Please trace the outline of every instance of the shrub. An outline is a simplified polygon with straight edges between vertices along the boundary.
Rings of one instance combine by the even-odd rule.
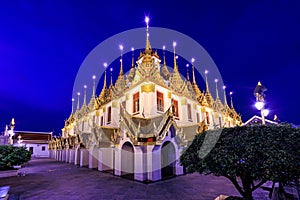
[[[11,168],[16,165],[20,165],[25,163],[29,161],[31,157],[31,152],[26,149],[26,147],[16,147],[12,146],[0,145],[0,170],[3,170]]]

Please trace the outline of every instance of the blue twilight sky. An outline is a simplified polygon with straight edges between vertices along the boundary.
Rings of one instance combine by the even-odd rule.
[[[163,27],[176,30],[190,36],[203,46],[214,60],[221,73],[229,91],[233,91],[236,110],[242,114],[243,122],[259,112],[253,108],[254,99],[253,90],[259,80],[269,89],[266,93],[267,106],[271,111],[270,116],[277,114],[280,120],[300,124],[299,113],[299,105],[300,99],[299,90],[300,80],[299,76],[300,56],[300,2],[280,0],[266,1],[262,0],[258,1],[193,1],[154,1],[54,1],[50,0],[38,1],[18,0],[20,1],[1,1],[0,6],[0,70],[0,129],[10,122],[11,117],[15,118],[17,130],[46,131],[54,131],[58,134],[71,110],[71,98],[73,84],[78,70],[85,57],[96,46],[109,37],[126,30],[144,26],[144,16],[149,15],[151,19],[150,26]]]

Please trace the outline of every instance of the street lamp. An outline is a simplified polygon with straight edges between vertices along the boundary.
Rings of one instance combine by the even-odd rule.
[[[265,122],[265,115],[266,117],[269,113],[269,110],[265,109],[265,96],[264,92],[267,91],[267,88],[261,84],[260,80],[255,88],[254,93],[255,98],[256,96],[256,101],[255,106],[257,109],[261,111],[262,123],[264,126]]]

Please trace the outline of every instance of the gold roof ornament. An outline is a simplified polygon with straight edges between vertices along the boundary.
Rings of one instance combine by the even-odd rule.
[[[84,95],[83,106],[86,106],[86,93],[87,85],[84,85]]]
[[[78,96],[77,103],[77,110],[81,109],[80,108],[80,92],[78,92],[77,95]]]
[[[122,58],[123,54],[122,56],[123,50],[123,45],[121,45],[119,46],[121,53],[120,66],[120,70],[118,78],[116,81],[115,87],[115,91],[114,95],[115,94],[118,96],[122,94],[126,85],[124,77],[123,69],[123,65],[122,62],[123,64]]]
[[[218,79],[215,79],[216,89],[216,99],[214,103],[214,110],[217,111],[222,111],[223,109],[223,105],[219,97],[218,88]]]
[[[174,41],[173,40],[173,44],[174,56],[174,73],[178,73],[178,70],[176,56],[176,47],[177,43]]]
[[[211,94],[209,90],[208,80],[207,73],[208,75],[208,70],[205,70],[206,84],[206,90],[205,95],[207,103],[210,108],[212,108],[212,106],[214,102],[214,101]]]
[[[163,59],[164,61],[163,66],[161,72],[162,70],[162,75],[165,80],[169,80],[170,76],[170,73],[166,64],[165,48],[165,46],[163,46],[163,47]]]
[[[195,75],[194,67],[194,63],[195,59],[193,57],[191,61],[192,63],[192,86],[196,96],[197,101],[198,100],[200,100],[201,96],[202,95],[200,90],[196,82]]]

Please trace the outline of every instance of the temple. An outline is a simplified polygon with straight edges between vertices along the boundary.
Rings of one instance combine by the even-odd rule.
[[[235,110],[231,100],[231,106],[227,105],[226,95],[224,87],[224,103],[219,99],[219,92],[216,86],[216,98],[212,97],[209,89],[206,72],[206,90],[201,91],[196,81],[194,69],[194,60],[192,60],[192,77],[183,77],[179,72],[176,57],[176,42],[173,43],[174,51],[173,69],[167,66],[165,52],[162,60],[158,53],[151,48],[148,26],[149,19],[146,17],[146,41],[145,48],[140,54],[137,60],[132,55],[132,65],[126,77],[123,71],[122,51],[124,46],[120,46],[121,54],[119,76],[114,84],[111,77],[108,82],[105,70],[103,87],[99,95],[96,95],[96,87],[94,83],[92,98],[87,102],[85,93],[83,102],[81,106],[78,94],[77,110],[74,109],[74,98],[72,105],[72,111],[63,128],[61,137],[55,137],[49,142],[50,156],[61,161],[109,172],[115,175],[140,181],[147,182],[156,181],[178,175],[184,174],[184,168],[180,165],[179,158],[183,149],[193,140],[194,136],[208,129],[217,129],[242,125],[241,117]]]

